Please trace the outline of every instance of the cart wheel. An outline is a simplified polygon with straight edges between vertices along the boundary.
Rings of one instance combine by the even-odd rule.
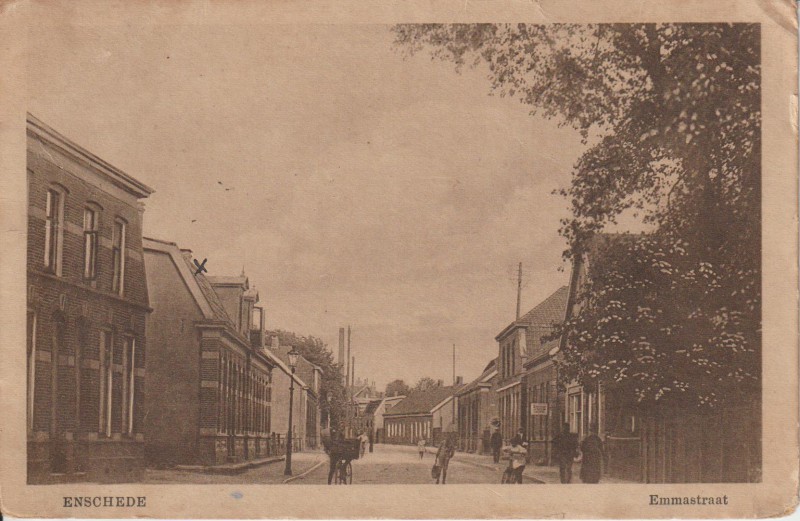
[[[352,466],[350,462],[348,462],[345,471],[345,483],[348,484],[352,484]]]

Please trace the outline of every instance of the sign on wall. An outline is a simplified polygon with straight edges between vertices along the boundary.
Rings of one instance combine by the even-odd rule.
[[[530,403],[530,414],[533,416],[546,416],[548,413],[548,403]]]

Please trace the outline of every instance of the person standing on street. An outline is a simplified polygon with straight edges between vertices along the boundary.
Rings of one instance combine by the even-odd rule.
[[[422,460],[424,455],[426,446],[426,442],[425,438],[420,438],[417,443],[417,446],[420,460]]]
[[[500,459],[500,455],[502,446],[502,436],[498,427],[491,435],[490,442],[491,447],[493,456],[494,463],[498,463]]]
[[[365,432],[362,431],[359,435],[358,438],[360,442],[360,457],[363,458],[365,454],[367,446],[368,441],[369,441],[367,436]]]
[[[436,456],[435,465],[439,467],[439,472],[436,478],[436,484],[439,484],[441,479],[441,484],[446,484],[447,470],[448,470],[449,462],[453,455],[455,450],[452,436],[448,433],[438,450]]]
[[[324,450],[329,458],[329,464],[328,485],[331,485],[333,477],[336,472],[338,463],[341,459],[341,437],[339,433],[336,429],[331,428],[328,436],[323,436],[322,442]]]
[[[602,472],[602,467],[605,455],[602,441],[598,435],[598,427],[594,423],[590,428],[590,434],[581,442],[581,451],[583,454],[583,458],[580,475],[582,483],[595,484],[599,483]]]
[[[561,484],[567,484],[571,482],[573,462],[578,453],[578,444],[577,435],[570,433],[569,424],[564,423],[559,434],[554,438],[552,443],[554,456],[559,465],[560,477]]]
[[[513,483],[518,484],[522,484],[522,477],[526,466],[527,444],[522,441],[522,437],[519,435],[515,435],[512,439],[509,446],[503,449],[510,459],[510,467],[513,474]]]

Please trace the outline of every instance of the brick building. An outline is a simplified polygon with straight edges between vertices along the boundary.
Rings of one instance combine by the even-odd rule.
[[[498,398],[502,436],[507,441],[522,427],[527,438],[537,444],[545,443],[550,435],[542,432],[540,418],[531,419],[531,416],[541,416],[542,407],[537,406],[532,409],[530,404],[543,402],[547,400],[544,396],[548,384],[552,387],[551,395],[555,388],[555,380],[551,362],[547,361],[542,340],[552,329],[555,323],[563,321],[566,310],[568,287],[560,288],[531,310],[507,326],[496,338],[498,342]],[[542,434],[541,439],[532,436]]]
[[[557,373],[552,354],[559,344],[559,339],[547,340],[548,335],[552,334],[554,325],[563,322],[566,316],[568,291],[568,287],[564,286],[560,288],[535,307],[521,319],[527,322],[526,347],[526,359],[523,363],[522,388],[525,394],[522,423],[529,445],[530,458],[533,463],[553,464],[551,445],[552,440],[558,433],[564,418],[564,397],[557,392]]]
[[[149,310],[142,251],[142,200],[153,190],[74,143],[29,114],[27,124],[28,226],[27,259],[28,288],[27,307],[27,431],[28,483],[40,483],[85,480],[105,482],[140,480],[143,476],[144,448],[142,433],[146,347],[145,324]]]
[[[385,434],[385,443],[394,444],[414,444],[421,438],[426,439],[428,443],[438,444],[442,437],[442,433],[454,430],[455,426],[454,415],[458,413],[452,402],[456,400],[455,393],[459,387],[440,385],[425,391],[414,391],[383,414]]]
[[[206,277],[194,267],[191,251],[179,249],[175,243],[144,239],[144,254],[152,311],[148,323],[147,395],[148,399],[145,426],[148,462],[155,465],[188,464],[212,465],[266,457],[276,450],[270,445],[272,373],[275,362],[261,347],[250,342],[257,335],[250,323],[259,294],[250,287],[247,277]]]
[[[303,356],[299,356],[294,376],[293,421],[293,450],[298,451],[306,449],[319,447],[321,436],[319,395],[321,383],[322,371],[320,367],[308,361]],[[280,361],[273,373],[274,380],[273,391],[273,429],[277,436],[285,437],[288,432],[288,408],[291,371],[288,365],[288,353],[292,347],[277,344],[278,336],[273,336],[273,346],[268,350]]]
[[[493,428],[492,422],[498,418],[497,374],[497,358],[488,363],[488,364],[477,378],[460,389],[457,393],[459,428],[458,450],[482,453],[492,453],[488,442]]]

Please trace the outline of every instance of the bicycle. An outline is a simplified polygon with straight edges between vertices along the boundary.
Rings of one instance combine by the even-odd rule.
[[[337,465],[337,470],[335,484],[352,484],[352,468],[351,461],[342,459]]]

